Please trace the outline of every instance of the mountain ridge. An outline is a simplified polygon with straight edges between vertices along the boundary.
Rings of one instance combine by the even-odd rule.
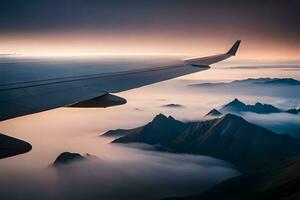
[[[189,85],[192,86],[200,86],[198,87],[205,86],[212,86],[229,85],[234,85],[253,84],[258,84],[263,85],[263,84],[267,86],[274,85],[281,85],[285,86],[290,85],[300,85],[300,81],[292,78],[250,78],[246,79],[236,80],[229,82],[225,82],[207,83],[200,83]]]
[[[219,110],[222,112],[238,112],[236,113],[243,112],[252,112],[262,114],[276,113],[285,112],[280,109],[270,104],[265,104],[258,102],[253,105],[249,104],[245,104],[236,98],[235,99],[227,104],[226,104]]]
[[[140,131],[126,135],[115,140],[111,143],[134,143],[138,142],[153,145],[161,145],[177,153],[186,153],[207,155],[228,161],[239,167],[243,171],[247,171],[256,170],[266,164],[273,162],[282,157],[295,155],[300,152],[300,146],[298,141],[287,135],[279,135],[269,130],[248,122],[241,117],[231,114],[227,114],[223,117],[205,121],[184,123],[161,114],[156,116],[153,120],[144,126]]]

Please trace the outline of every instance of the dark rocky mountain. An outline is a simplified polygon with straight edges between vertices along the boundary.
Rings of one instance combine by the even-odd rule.
[[[206,117],[218,117],[222,116],[222,113],[216,109],[213,109],[204,116]]]
[[[207,155],[226,160],[236,165],[243,173],[241,176],[231,178],[221,183],[208,191],[197,195],[184,197],[170,198],[176,200],[238,200],[242,199],[249,200],[255,199],[262,200],[280,200],[299,199],[300,195],[299,189],[300,181],[300,145],[299,141],[287,135],[279,135],[271,131],[248,122],[242,118],[232,114],[228,114],[220,118],[205,121],[184,123],[163,115],[159,114],[153,120],[138,131],[115,140],[114,143],[123,143],[140,142],[155,145],[161,145],[174,152],[181,153],[186,153]]]
[[[53,164],[53,166],[57,167],[57,166],[69,164],[76,161],[80,161],[86,159],[86,157],[81,155],[78,153],[76,153],[64,152],[60,154],[55,160]]]
[[[32,146],[28,143],[24,141],[2,134],[0,134],[0,159],[21,154],[28,152],[32,149]]]
[[[93,159],[97,158],[96,156],[89,154],[88,153],[84,155],[78,154],[80,153],[63,152],[56,158],[52,165],[54,167],[64,166],[70,164],[75,163],[73,162],[83,161],[89,159]]]
[[[152,145],[158,145],[169,146],[170,141],[172,141],[181,133],[186,129],[188,125],[182,122],[176,120],[172,117],[171,116],[167,117],[162,114],[158,114],[152,121],[146,125],[142,127],[137,131],[136,131],[131,134],[126,135],[113,141],[113,143],[128,143],[137,142],[146,143]]]
[[[282,110],[272,105],[268,104],[263,104],[259,102],[258,102],[254,105],[247,105],[235,98],[234,100],[225,105],[221,108],[221,112],[231,112],[235,113],[246,112],[252,112],[261,114],[278,113],[283,112]]]
[[[241,171],[252,171],[277,162],[280,159],[289,156],[297,155],[300,151],[299,141],[287,135],[279,135],[271,131],[248,122],[242,118],[232,114],[228,114],[223,117],[206,121],[185,123],[178,121],[171,117],[167,117],[161,114],[159,114],[149,123],[137,132],[124,136],[113,141],[113,143],[146,143],[152,145],[161,145],[175,152],[208,155],[228,161],[236,165]]]
[[[293,200],[300,199],[300,187],[299,189],[300,181],[300,156],[295,156],[297,157],[288,158],[284,160],[276,166],[271,168],[266,171],[262,172],[251,173],[247,173],[240,176],[231,178],[221,183],[210,190],[206,192],[197,195],[191,196],[172,198],[168,198],[168,200],[220,200],[218,199],[227,200],[237,200],[241,199],[246,200],[251,200],[255,199],[260,200]]]

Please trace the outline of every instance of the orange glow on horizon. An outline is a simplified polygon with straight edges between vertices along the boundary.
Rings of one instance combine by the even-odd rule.
[[[248,37],[248,38],[228,36],[221,38],[214,34],[202,33],[202,35],[193,34],[188,36],[186,35],[164,35],[154,34],[150,36],[146,34],[142,35],[134,35],[126,34],[122,35],[110,34],[96,34],[86,33],[70,34],[64,33],[58,34],[41,34],[5,35],[0,37],[0,53],[15,53],[19,55],[38,56],[98,56],[144,56],[178,56],[182,58],[198,57],[223,53],[229,49],[236,39],[241,39],[242,43],[237,56],[240,59],[264,59],[291,60],[300,59],[300,55],[298,53],[300,49],[297,45],[290,45],[283,41],[273,41],[272,39],[254,38]]]

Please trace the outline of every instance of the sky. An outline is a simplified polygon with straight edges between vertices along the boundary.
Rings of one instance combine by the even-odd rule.
[[[151,1],[141,0],[137,1],[131,0],[35,0],[28,1],[23,0],[2,0],[0,8],[0,53],[41,54],[85,53],[124,54],[132,53],[165,54],[204,55],[220,53],[226,50],[238,39],[242,40],[241,50],[238,58],[257,59],[299,59],[300,41],[299,36],[300,32],[299,9],[300,4],[298,0],[272,1],[248,1],[218,0],[203,1],[187,0],[183,1],[171,0]]]

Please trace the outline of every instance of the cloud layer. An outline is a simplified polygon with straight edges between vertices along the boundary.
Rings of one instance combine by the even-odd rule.
[[[20,172],[19,173],[13,172],[1,176],[0,185],[0,199],[50,199],[70,199],[74,200],[89,199],[157,199],[169,196],[186,195],[200,192],[209,188],[223,180],[239,174],[227,163],[210,157],[202,156],[180,155],[139,150],[132,150],[136,153],[124,153],[123,159],[109,160],[100,158],[77,162],[70,165],[59,168],[48,168],[40,171]]]

